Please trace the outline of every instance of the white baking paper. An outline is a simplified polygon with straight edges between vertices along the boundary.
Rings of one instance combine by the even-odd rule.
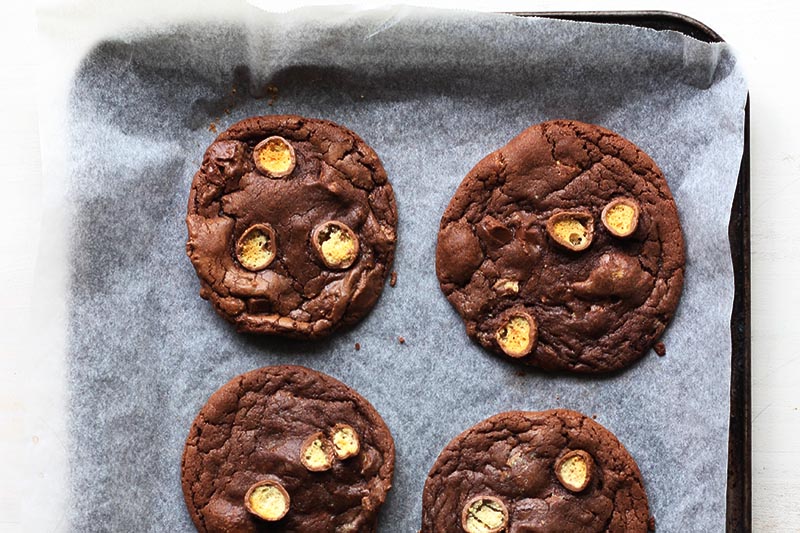
[[[41,297],[41,317],[63,325],[63,350],[52,350],[52,368],[63,369],[67,439],[62,529],[74,531],[193,531],[180,487],[180,458],[191,421],[208,397],[232,376],[267,364],[294,363],[326,372],[356,389],[374,404],[391,428],[398,448],[395,483],[380,518],[380,532],[416,532],[421,517],[421,493],[428,470],[444,445],[462,430],[499,411],[571,408],[593,416],[618,436],[639,464],[659,530],[711,532],[724,530],[729,403],[730,329],[733,283],[727,227],[742,150],[746,85],[728,45],[705,44],[673,32],[488,14],[397,8],[370,11],[341,8],[306,9],[276,16],[240,1],[202,2],[98,2],[43,11],[40,20],[43,46],[42,121],[46,214],[39,274],[49,288]],[[468,341],[460,319],[439,290],[433,266],[438,221],[457,185],[474,164],[531,124],[554,118],[578,119],[615,130],[648,152],[664,171],[678,205],[687,243],[686,283],[677,315],[665,334],[666,358],[649,354],[627,371],[608,377],[575,377],[523,371]],[[297,342],[238,334],[198,296],[199,283],[185,252],[185,212],[191,179],[215,133],[241,118],[268,113],[290,113],[333,120],[359,133],[380,155],[396,193],[400,220],[396,288],[387,288],[373,312],[355,328],[319,342]]]

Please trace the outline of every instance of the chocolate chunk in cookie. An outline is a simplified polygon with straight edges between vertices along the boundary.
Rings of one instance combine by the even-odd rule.
[[[182,464],[182,482],[185,501],[194,524],[201,533],[274,531],[306,533],[310,531],[337,533],[343,532],[364,533],[375,531],[380,508],[391,486],[394,467],[394,443],[388,428],[373,407],[353,390],[329,376],[299,366],[276,366],[263,368],[238,376],[213,394],[195,419],[186,442]]]
[[[615,436],[596,422],[574,411],[552,410],[541,412],[509,412],[496,415],[472,427],[451,441],[440,454],[428,475],[423,492],[423,512],[421,533],[523,533],[543,531],[563,531],[587,533],[614,532],[642,533],[647,531],[649,512],[642,477],[635,462]]]
[[[266,116],[246,119],[223,131],[206,151],[203,162],[192,183],[187,216],[188,232],[187,252],[201,282],[200,296],[211,301],[217,312],[241,331],[309,338],[322,337],[345,325],[352,325],[365,316],[376,303],[392,265],[395,250],[397,215],[393,191],[377,155],[354,132],[330,122],[291,116]]]
[[[638,359],[659,339],[676,310],[683,284],[685,258],[684,243],[676,205],[661,171],[647,155],[626,139],[599,126],[561,120],[532,126],[478,163],[463,180],[441,219],[435,264],[442,291],[464,320],[467,334],[487,349],[544,370],[598,373],[623,369]],[[524,313],[509,321],[508,314],[520,310]]]

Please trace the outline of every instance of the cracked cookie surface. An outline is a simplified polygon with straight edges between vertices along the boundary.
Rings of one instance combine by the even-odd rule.
[[[544,370],[595,373],[615,371],[630,365],[658,340],[675,312],[683,285],[685,257],[684,243],[676,205],[661,171],[649,156],[624,138],[602,127],[559,119],[532,126],[478,163],[461,182],[441,220],[436,255],[436,267],[441,289],[465,322],[467,334],[486,348]],[[536,331],[535,343],[524,357],[503,351],[496,333],[506,326],[504,319],[513,308],[532,317]],[[632,231],[631,235],[613,235],[605,226],[604,207],[621,198],[637,202],[636,221],[624,221]],[[547,232],[562,219],[561,235]],[[581,246],[565,246],[572,237]]]
[[[616,532],[634,533],[647,531],[649,514],[647,498],[638,466],[615,436],[599,424],[575,411],[553,410],[540,412],[507,412],[493,416],[469,429],[451,441],[440,454],[429,473],[423,492],[421,533],[463,533],[462,517],[465,507],[479,497],[499,500],[507,515],[503,530],[508,533],[557,532],[583,533]],[[577,494],[562,484],[555,471],[560,460],[577,451],[591,460],[589,479]]]
[[[379,509],[391,487],[394,467],[394,443],[388,428],[369,402],[345,385],[329,376],[299,366],[272,366],[252,371],[236,377],[213,394],[195,419],[186,442],[182,462],[182,483],[185,500],[193,521],[199,532],[301,532],[362,533],[375,531]],[[318,434],[332,437],[343,423],[352,429],[359,439],[359,449],[354,455],[336,459],[326,471],[310,471],[302,462],[302,445],[309,437]],[[284,488],[291,502],[287,513],[277,521],[266,522],[248,513],[244,500],[248,490],[256,484],[271,481]]]
[[[194,177],[189,198],[187,218],[188,233],[187,252],[201,282],[200,296],[211,301],[217,312],[241,331],[309,338],[325,336],[341,326],[354,324],[370,311],[380,295],[394,258],[397,218],[394,195],[378,156],[355,133],[331,122],[286,115],[255,117],[238,122],[219,135],[206,151],[201,167]],[[344,267],[331,268],[311,241],[315,228],[330,221],[344,225],[356,235],[358,247]],[[239,242],[252,227],[262,227],[273,232],[274,242]],[[265,155],[253,151],[268,139]],[[278,153],[284,142],[291,153]],[[258,248],[269,243],[270,250]]]

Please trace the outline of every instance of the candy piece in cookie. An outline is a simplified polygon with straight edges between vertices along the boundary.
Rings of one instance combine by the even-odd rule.
[[[316,472],[324,471],[330,469],[333,463],[334,457],[334,449],[333,445],[322,432],[317,432],[306,439],[301,446],[300,461],[309,471]]]
[[[237,241],[236,250],[236,258],[241,265],[248,270],[253,271],[257,271],[262,270],[270,265],[275,258],[276,252],[275,232],[269,224],[257,224],[247,229]]]
[[[276,481],[269,480],[255,483],[250,487],[244,497],[244,505],[248,512],[260,519],[270,522],[278,521],[286,515],[290,507],[290,498],[287,492],[281,483]]]
[[[335,425],[332,431],[331,440],[333,444],[335,454],[337,459],[344,460],[357,455],[360,450],[360,440],[358,434],[354,428],[347,424],[340,424]]]
[[[564,487],[573,492],[578,493],[584,490],[589,484],[591,480],[593,472],[594,462],[591,455],[587,452],[582,450],[575,450],[568,452],[559,459],[555,466],[555,473],[558,479]]]
[[[560,212],[553,215],[548,219],[546,227],[548,233],[554,242],[566,249],[572,251],[583,251],[591,244],[594,232],[594,220],[591,214],[586,210],[576,211]]]
[[[278,178],[289,175],[294,170],[296,163],[296,158],[295,151],[291,143],[284,138],[279,136],[271,136],[258,143],[253,150],[253,156],[256,168],[262,173],[271,177]]]
[[[603,224],[610,233],[618,237],[627,237],[634,233],[638,225],[639,213],[640,211],[638,203],[634,200],[629,198],[617,198],[605,206],[601,214],[601,219]]]
[[[503,316],[501,324],[496,333],[496,339],[498,344],[503,352],[510,357],[515,358],[523,357],[529,354],[535,345],[537,338],[537,328],[535,320],[527,313],[523,311],[512,309]]]
[[[488,495],[480,495],[473,498],[466,503],[463,508],[461,520],[462,528],[466,533],[498,533],[505,530],[508,523],[508,511],[506,507],[500,499],[496,497]]]
[[[337,221],[329,221],[321,224],[314,229],[311,239],[315,249],[323,263],[330,269],[348,269],[357,258],[359,250],[359,239],[347,225]]]

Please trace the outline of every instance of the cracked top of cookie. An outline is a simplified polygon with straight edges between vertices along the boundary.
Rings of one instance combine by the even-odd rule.
[[[451,533],[504,531],[508,533],[553,532],[590,533],[613,532],[644,533],[648,530],[649,508],[641,474],[634,460],[613,434],[599,424],[577,412],[568,410],[553,410],[541,412],[507,412],[493,416],[469,429],[451,441],[439,455],[428,476],[423,492],[421,533]]]
[[[464,320],[468,335],[490,350],[541,369],[588,373],[609,372],[629,366],[658,340],[677,308],[684,277],[684,244],[677,209],[664,176],[650,157],[629,141],[603,127],[560,119],[532,126],[478,163],[464,178],[441,219],[435,265],[442,290]]]
[[[182,461],[181,474],[184,497],[192,520],[200,533],[247,532],[336,532],[367,533],[375,531],[379,511],[392,485],[395,455],[393,439],[385,423],[369,402],[350,388],[330,376],[300,366],[272,366],[251,371],[236,377],[213,394],[197,415],[187,438]]]
[[[353,132],[332,122],[285,115],[254,117],[238,122],[220,134],[206,152],[191,187],[187,217],[189,236],[186,249],[201,281],[201,296],[210,300],[218,312],[242,331],[301,337],[321,337],[341,326],[356,323],[375,305],[393,261],[396,238],[397,213],[393,192],[377,154]]]

